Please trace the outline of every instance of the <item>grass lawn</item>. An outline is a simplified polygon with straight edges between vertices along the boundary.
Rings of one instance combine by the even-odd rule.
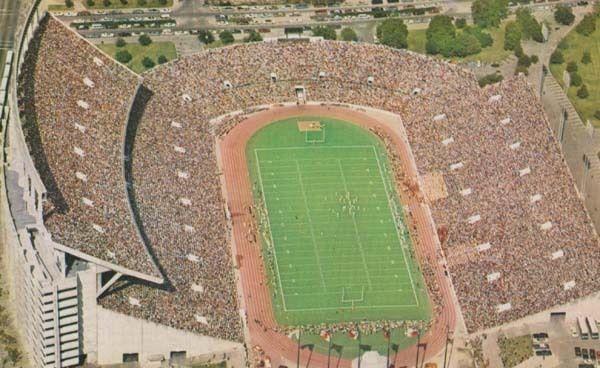
[[[415,52],[425,54],[425,47],[427,39],[426,38],[426,29],[416,29],[414,30],[410,30],[407,38],[408,44],[408,49]]]
[[[498,345],[500,349],[500,355],[504,368],[512,368],[533,356],[533,348],[531,335],[525,335],[511,338],[501,336],[498,340]]]
[[[467,56],[467,57],[458,59],[461,61],[480,61],[486,63],[499,63],[501,62],[513,53],[510,51],[504,50],[504,29],[505,23],[503,23],[497,28],[488,29],[488,31],[492,37],[493,41],[493,45],[489,47],[483,49],[479,54]]]
[[[124,3],[119,0],[110,0],[110,3],[107,7],[102,0],[93,0],[93,5],[90,6],[87,2],[87,0],[82,0],[83,5],[88,9],[119,9],[142,8],[168,8],[173,6],[173,0],[166,0],[166,2],[161,3],[161,0],[142,0],[140,3],[140,0],[126,0]]]
[[[414,260],[412,245],[404,220],[404,216],[392,181],[386,153],[377,137],[356,125],[337,120],[315,117],[290,118],[268,125],[255,134],[248,143],[246,151],[251,177],[254,183],[255,202],[259,216],[266,267],[269,271],[275,316],[281,325],[303,325],[370,320],[428,320],[431,313],[425,284]],[[323,122],[326,126],[322,131],[301,132],[298,127],[298,120]],[[350,345],[357,342],[343,336],[338,336],[339,343]],[[373,342],[382,343],[384,336],[380,333],[370,337]],[[413,342],[400,338],[404,331],[397,331],[397,338],[403,345]],[[318,343],[318,336],[307,337],[307,341]]]
[[[483,49],[480,53],[462,58],[452,58],[455,60],[461,62],[479,61],[490,64],[495,63],[499,63],[511,55],[511,51],[504,50],[504,23],[499,28],[495,28],[487,30],[493,38],[493,45]],[[415,52],[421,53],[425,54],[426,36],[426,29],[419,29],[417,30],[410,30],[408,36],[408,49]]]
[[[64,4],[49,4],[48,6],[48,10],[51,11],[74,11],[74,7],[66,8],[68,7]]]
[[[157,64],[158,55],[159,56],[164,54],[169,61],[176,58],[177,55],[174,43],[170,42],[154,42],[147,46],[143,46],[136,42],[137,43],[128,43],[124,48],[119,48],[114,44],[102,44],[96,45],[102,50],[113,57],[115,57],[116,52],[122,49],[129,51],[133,57],[131,61],[126,64],[129,68],[138,73],[144,72],[146,69],[142,64],[142,60],[147,56],[151,58]]]
[[[600,109],[600,19],[596,19],[597,27],[596,31],[587,37],[580,35],[573,29],[565,38],[569,46],[568,48],[562,51],[565,61],[563,64],[551,64],[550,69],[553,75],[560,84],[564,87],[563,78],[563,73],[569,60],[578,62],[578,72],[589,90],[589,97],[585,99],[578,98],[576,94],[578,87],[569,87],[567,94],[581,118],[585,123],[588,119],[595,127],[600,127],[600,121],[593,116],[596,110]],[[584,51],[590,51],[592,62],[586,65],[580,62]]]

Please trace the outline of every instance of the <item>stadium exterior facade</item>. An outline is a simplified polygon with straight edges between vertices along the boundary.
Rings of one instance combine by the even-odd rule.
[[[41,20],[47,15],[47,3],[37,0],[31,5],[25,23],[19,25],[15,38],[15,49],[8,52],[0,91],[3,152],[2,151],[4,181],[1,196],[2,240],[5,256],[3,260],[8,273],[10,301],[15,311],[17,328],[31,365],[37,367],[61,367],[76,366],[84,363],[117,364],[126,361],[137,361],[146,366],[159,366],[166,360],[177,361],[199,359],[228,359],[233,357],[243,362],[245,353],[242,344],[184,331],[117,313],[101,307],[96,301],[127,269],[88,256],[54,242],[44,224],[42,204],[46,196],[46,189],[34,164],[24,138],[19,112],[17,94],[18,76],[22,70],[26,52]],[[85,260],[71,267],[66,265],[66,252]],[[128,271],[132,275],[147,281],[161,281]],[[104,276],[109,271],[111,278]]]

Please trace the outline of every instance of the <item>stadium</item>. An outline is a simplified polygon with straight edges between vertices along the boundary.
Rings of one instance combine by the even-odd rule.
[[[410,366],[442,356],[449,331],[482,332],[600,291],[597,235],[537,97],[521,75],[481,89],[474,75],[458,65],[378,45],[313,39],[277,40],[225,47],[183,57],[138,75],[111,59],[35,3],[21,32],[20,46],[13,56],[3,116],[5,189],[2,195],[7,259],[12,275],[11,285],[30,358],[38,366],[52,367],[137,362],[143,366],[159,366],[162,362],[227,361],[228,366],[353,366],[359,353],[375,353],[395,366]]]

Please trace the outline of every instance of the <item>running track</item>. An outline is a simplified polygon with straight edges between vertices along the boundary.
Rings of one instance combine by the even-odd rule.
[[[401,137],[398,128],[387,122],[381,122],[365,113],[347,108],[329,106],[303,105],[299,106],[276,107],[253,114],[235,127],[218,143],[221,155],[221,163],[225,181],[227,202],[232,216],[234,251],[239,272],[243,301],[247,318],[247,326],[250,337],[249,348],[259,346],[270,359],[273,367],[284,365],[292,367],[296,366],[297,345],[291,338],[275,331],[277,325],[271,303],[271,298],[260,248],[260,244],[249,241],[248,232],[253,220],[248,210],[253,203],[250,180],[245,155],[246,143],[255,132],[271,122],[299,115],[326,116],[355,123],[366,128],[379,127],[392,139],[409,178],[416,179],[416,169],[409,147]],[[445,275],[438,258],[440,248],[436,230],[426,206],[416,198],[421,196],[410,195],[407,191],[398,190],[403,204],[409,206],[411,214],[409,218],[417,257],[421,263],[426,257],[435,268],[435,276],[442,298],[442,303],[430,329],[421,339],[419,367],[424,360],[430,359],[443,351],[445,345],[447,326],[453,331],[456,321],[456,312],[450,280]],[[326,367],[328,356],[303,349],[300,357],[302,367],[310,361],[310,367]],[[416,361],[417,345],[398,352],[394,363],[396,367],[414,366]],[[351,367],[351,361],[346,359],[337,360],[337,355],[332,361],[332,366],[343,368]]]

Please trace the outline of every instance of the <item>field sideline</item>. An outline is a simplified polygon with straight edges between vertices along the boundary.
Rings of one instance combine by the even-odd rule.
[[[271,124],[256,133],[248,143],[246,152],[261,224],[265,257],[270,276],[276,317],[282,325],[316,324],[366,320],[420,320],[429,318],[429,306],[423,280],[414,261],[412,245],[391,177],[385,149],[374,135],[356,125],[337,120],[302,116],[303,120],[321,121],[325,127],[322,132],[309,132],[325,142],[309,142],[309,133],[298,131],[298,119],[293,118]]]

